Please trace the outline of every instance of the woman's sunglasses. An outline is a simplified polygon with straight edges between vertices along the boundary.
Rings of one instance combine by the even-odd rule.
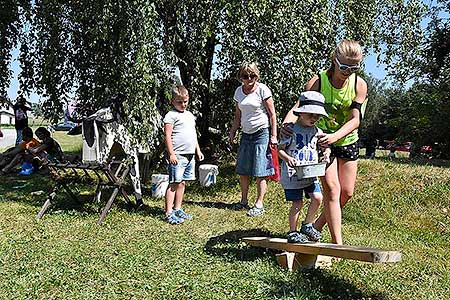
[[[348,71],[355,72],[359,70],[360,68],[360,64],[354,65],[348,65],[340,63],[340,62],[336,56],[336,59],[335,59],[338,65],[339,70],[342,71]]]
[[[254,79],[258,76],[254,74],[248,74],[246,75],[241,75],[240,78],[244,80],[245,79],[253,80]]]

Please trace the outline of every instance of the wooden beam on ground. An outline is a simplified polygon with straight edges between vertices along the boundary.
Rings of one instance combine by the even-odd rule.
[[[309,243],[305,244],[293,243],[287,243],[287,239],[264,237],[248,237],[241,239],[251,246],[267,248],[290,252],[312,255],[316,256],[319,255],[337,257],[375,263],[392,263],[401,261],[401,253],[397,251],[393,251],[364,247],[341,245],[322,243]]]

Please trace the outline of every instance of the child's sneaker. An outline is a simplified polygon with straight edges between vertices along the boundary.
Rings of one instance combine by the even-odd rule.
[[[192,215],[188,214],[181,208],[177,210],[174,210],[174,214],[178,217],[183,219],[190,220],[192,219]]]
[[[168,222],[168,223],[172,225],[176,225],[180,224],[184,222],[184,219],[181,218],[175,215],[176,214],[172,211],[169,215],[164,218],[164,220]]]
[[[322,237],[321,233],[316,229],[313,227],[311,223],[306,223],[308,224],[302,224],[300,231],[303,234],[307,236],[309,240],[315,242],[319,242]]]
[[[251,208],[250,208],[247,213],[247,216],[252,217],[262,216],[265,212],[264,207],[261,207],[259,208],[255,206]]]
[[[288,233],[288,235],[287,239],[288,243],[300,243],[305,244],[303,243],[308,243],[309,241],[307,236],[297,231],[292,231]]]

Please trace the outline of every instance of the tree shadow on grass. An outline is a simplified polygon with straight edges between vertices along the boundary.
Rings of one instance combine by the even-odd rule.
[[[275,299],[286,297],[286,295],[301,295],[308,299],[347,299],[351,300],[362,299],[381,300],[386,299],[386,296],[382,293],[367,294],[353,284],[343,279],[338,277],[329,271],[321,269],[314,269],[310,270],[298,270],[293,275],[293,280],[288,282],[281,280],[272,278],[267,283],[270,288],[268,294]]]
[[[205,245],[204,250],[207,253],[211,255],[216,256],[228,261],[234,261],[238,260],[243,261],[252,261],[258,258],[267,256],[267,251],[263,248],[249,247],[244,243],[242,242],[242,238],[246,237],[267,236],[271,236],[271,233],[267,231],[259,229],[251,229],[245,230],[239,230],[231,231],[226,233],[209,239]]]
[[[0,186],[0,201],[8,201],[20,203],[31,206],[36,207],[36,214],[52,192],[56,184],[48,174],[36,173],[29,176],[20,176],[13,174],[9,174],[3,177]],[[74,194],[75,198],[70,195],[63,186],[60,187],[45,214],[50,214],[55,211],[65,211],[69,213],[74,213],[91,214],[96,215],[100,213],[108,200],[112,192],[111,188],[104,189],[102,193],[102,199],[99,204],[94,200],[95,196],[95,183],[78,182],[66,183],[66,187]],[[131,206],[119,192],[112,205],[124,209],[130,210],[135,208],[134,201]],[[134,200],[134,194],[127,192],[132,202]]]
[[[119,207],[125,210],[131,211],[144,216],[161,217],[165,216],[165,211],[163,207],[157,206],[148,206],[145,202],[142,206],[138,207],[135,206],[134,201],[131,206],[126,202],[122,202],[117,204],[117,207]]]
[[[260,279],[265,281],[264,285],[268,296],[274,299],[288,298],[315,299],[363,299],[382,300],[387,298],[381,293],[377,293],[368,295],[351,283],[343,279],[338,277],[330,271],[321,269],[313,270],[298,270],[287,279],[280,278],[275,271],[272,276],[263,275]],[[270,258],[276,264],[275,254],[280,252],[280,251],[256,247],[251,247],[242,242],[242,238],[246,237],[267,236],[275,237],[277,236],[266,230],[256,229],[244,229],[227,232],[223,234],[209,239],[205,245],[204,250],[207,254],[219,257],[224,260],[229,262],[240,261],[252,261],[263,258]]]
[[[209,187],[204,187],[199,184],[198,181],[194,184],[190,184],[188,188],[190,193],[194,193],[202,197],[207,196],[218,195],[229,192],[231,190],[236,189],[237,186],[239,186],[239,176],[235,172],[235,167],[231,165],[221,165],[219,170],[219,174],[215,184]]]
[[[385,162],[394,162],[400,164],[424,166],[444,167],[449,168],[450,166],[450,160],[438,159],[415,158],[412,159],[404,157],[398,158],[381,157],[377,157],[374,159],[379,160]]]
[[[182,202],[186,203],[184,204],[194,205],[202,207],[208,208],[225,209],[232,210],[233,206],[233,203],[218,202],[202,201],[197,201],[187,200]]]

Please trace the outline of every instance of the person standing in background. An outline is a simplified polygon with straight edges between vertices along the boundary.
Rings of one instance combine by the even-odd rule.
[[[13,106],[14,113],[15,117],[15,126],[17,137],[16,135],[16,140],[15,145],[19,145],[22,141],[23,140],[22,136],[22,132],[24,128],[28,127],[28,120],[27,111],[31,111],[31,109],[27,104],[26,99],[22,96],[24,95],[19,95],[17,98],[16,102]]]
[[[271,90],[264,84],[259,82],[260,73],[255,62],[245,62],[241,64],[238,74],[240,80],[243,84],[236,89],[234,99],[236,103],[235,114],[229,135],[229,144],[232,144],[237,130],[241,127],[242,131],[236,166],[236,173],[240,175],[241,198],[240,202],[233,204],[233,210],[249,209],[247,215],[252,217],[259,216],[264,214],[263,200],[267,189],[266,177],[274,174],[274,169],[271,165],[268,153],[269,143],[273,145],[277,145],[277,126],[276,115]],[[248,192],[251,176],[256,177],[257,193],[257,198],[252,209],[248,205]]]

